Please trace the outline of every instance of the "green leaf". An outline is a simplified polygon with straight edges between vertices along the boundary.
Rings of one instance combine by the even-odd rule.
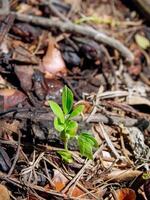
[[[66,133],[70,135],[70,137],[72,137],[76,134],[78,127],[78,123],[76,121],[70,120],[69,120],[66,125],[66,130],[65,128]]]
[[[78,138],[78,143],[81,155],[87,157],[89,159],[93,159],[92,145],[88,144],[90,143],[85,142],[85,140],[79,137]]]
[[[84,132],[79,135],[79,136],[83,138],[85,138],[83,139],[89,143],[91,143],[92,146],[96,148],[98,147],[98,144],[95,138],[89,133],[86,133]]]
[[[61,156],[62,160],[63,160],[68,163],[72,163],[73,161],[73,160],[71,152],[70,152],[66,150],[58,150],[57,153]]]
[[[60,132],[64,130],[64,124],[61,123],[59,118],[55,117],[54,120],[54,126],[56,130]]]
[[[63,112],[61,108],[56,102],[52,101],[48,101],[49,105],[51,108],[54,114],[60,119],[61,123],[64,123],[65,121]]]
[[[90,159],[93,159],[93,147],[98,147],[98,143],[97,142],[93,136],[87,133],[81,133],[78,137],[78,143],[81,155],[86,157]]]
[[[138,45],[143,49],[148,49],[146,48],[150,47],[150,41],[148,39],[141,35],[137,34],[135,36],[135,40]]]
[[[146,180],[150,179],[150,172],[144,172],[142,176],[143,179]]]
[[[70,120],[66,123],[66,128],[67,130],[76,129],[78,127],[78,123],[76,121]]]
[[[70,115],[70,118],[80,115],[83,111],[84,109],[84,105],[79,105],[76,107],[75,108]]]
[[[65,114],[65,115],[69,113],[71,111],[73,104],[73,94],[71,90],[66,86],[63,88],[62,97],[62,104],[63,110]]]

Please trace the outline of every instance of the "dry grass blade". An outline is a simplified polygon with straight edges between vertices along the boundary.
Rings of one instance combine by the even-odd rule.
[[[102,133],[108,146],[112,151],[115,156],[118,160],[122,160],[121,156],[120,156],[115,148],[108,135],[104,128],[102,123],[99,123],[100,130]]]

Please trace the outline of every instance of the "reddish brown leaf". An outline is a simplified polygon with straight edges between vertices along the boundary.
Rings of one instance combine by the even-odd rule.
[[[124,188],[116,190],[114,194],[115,194],[115,198],[118,200],[136,200],[136,195],[134,190],[127,188]]]
[[[77,187],[72,186],[70,189],[71,193],[70,192],[71,196],[72,197],[78,197],[84,194],[84,192],[80,189]],[[72,189],[73,189],[73,190],[72,191]]]
[[[0,106],[4,111],[11,108],[24,101],[26,97],[23,93],[15,89],[10,88],[12,89],[5,88],[7,89],[0,89],[0,98],[1,96]]]
[[[58,192],[62,190],[68,181],[68,179],[62,174],[57,170],[54,170],[54,173],[53,180],[52,180],[55,186],[56,191],[58,191]]]

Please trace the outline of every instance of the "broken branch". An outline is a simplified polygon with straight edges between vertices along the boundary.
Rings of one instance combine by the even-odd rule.
[[[124,57],[130,61],[134,61],[134,57],[131,51],[120,42],[118,40],[111,37],[102,32],[100,32],[88,26],[82,26],[75,24],[71,22],[63,22],[59,20],[53,19],[48,19],[43,17],[39,17],[31,15],[22,14],[15,12],[10,12],[15,15],[16,19],[26,22],[47,27],[53,27],[58,29],[63,32],[67,32],[79,34],[83,36],[91,38],[98,42],[106,44],[118,50],[122,55]]]

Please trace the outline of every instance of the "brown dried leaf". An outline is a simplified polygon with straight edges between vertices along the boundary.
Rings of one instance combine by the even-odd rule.
[[[9,134],[10,135],[12,133],[17,133],[19,128],[20,128],[20,122],[17,120],[13,120],[13,122],[9,123],[11,122],[7,122],[5,119],[1,119],[3,120],[0,120],[0,132],[2,133],[6,131],[8,135]]]
[[[14,48],[13,53],[12,59],[16,61],[27,63],[36,64],[38,64],[38,60],[36,56],[34,55],[32,55],[32,54],[29,50],[24,47],[23,48],[23,43],[16,42],[14,41],[12,45],[13,45]]]
[[[20,66],[20,65],[18,66],[16,65],[14,70],[20,82],[21,88],[25,91],[30,91],[32,87],[32,78],[34,71],[33,72],[33,67],[31,66]]]

